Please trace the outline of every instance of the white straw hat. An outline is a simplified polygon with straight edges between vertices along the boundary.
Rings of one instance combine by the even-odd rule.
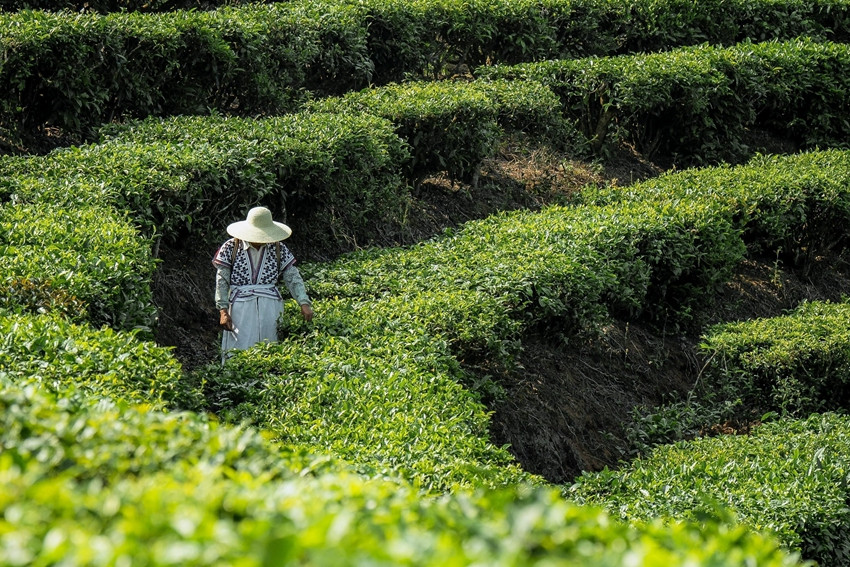
[[[248,212],[246,220],[232,223],[226,229],[228,234],[245,242],[258,243],[270,243],[280,241],[290,237],[292,230],[286,225],[273,220],[270,210],[264,207],[255,207]]]

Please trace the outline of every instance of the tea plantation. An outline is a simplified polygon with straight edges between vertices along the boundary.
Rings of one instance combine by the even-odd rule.
[[[0,0],[0,525],[0,566],[128,565],[331,565],[842,566],[850,562],[850,416],[850,303],[809,300],[783,316],[704,325],[704,316],[744,260],[768,257],[804,276],[845,251],[850,223],[849,1],[507,0],[296,0],[286,3],[201,2],[197,0]],[[641,325],[666,337],[685,332],[699,335],[702,368],[686,398],[636,412],[630,431],[635,457],[560,485],[532,473],[491,437],[492,400],[504,394],[499,375],[521,375],[526,338],[550,336],[565,352],[593,342],[614,323]],[[185,368],[171,347],[157,344],[156,276],[169,252],[190,246],[209,256],[229,223],[259,203],[270,208],[315,247],[345,253],[300,264],[317,314],[308,324],[288,301],[278,343],[258,345],[227,360]],[[667,173],[635,183],[596,183],[541,207],[502,211],[436,233],[410,246],[377,246],[382,230],[404,230],[429,178],[444,177],[454,192],[479,187],[486,162],[517,141],[587,163],[604,163],[625,149],[669,166]],[[789,153],[771,152],[765,140],[780,140]],[[742,435],[716,434],[720,424]]]

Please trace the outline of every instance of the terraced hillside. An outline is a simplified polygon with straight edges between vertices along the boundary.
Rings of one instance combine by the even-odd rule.
[[[664,2],[580,1],[320,1],[223,5],[168,2],[0,2],[0,197],[3,339],[0,349],[0,477],[0,565],[534,564],[843,565],[847,558],[847,452],[846,243],[849,180],[847,1]],[[295,230],[289,242],[305,275],[317,316],[308,324],[287,304],[279,343],[259,346],[219,364],[211,260],[226,225],[257,203],[270,207]]]

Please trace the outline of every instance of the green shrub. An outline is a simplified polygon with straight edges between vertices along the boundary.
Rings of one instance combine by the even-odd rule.
[[[805,303],[788,316],[724,324],[708,329],[700,346],[707,360],[702,383],[703,396],[720,402],[737,401],[743,406],[740,411],[752,420],[768,412],[799,417],[822,411],[847,411],[850,407],[850,342],[847,337],[850,326],[850,303]]]
[[[149,327],[154,322],[150,281],[154,266],[148,245],[126,219],[108,207],[67,207],[44,203],[37,205],[6,205],[0,209],[0,265],[3,273],[0,286],[18,294],[4,297],[3,307],[18,312],[38,312],[50,305],[81,320],[89,320],[97,325],[106,323],[117,328]],[[24,293],[20,283],[25,281],[36,282],[48,296],[37,293]]]
[[[432,81],[396,84],[350,93],[342,97],[312,101],[305,106],[311,111],[341,113],[369,113],[388,119],[396,126],[396,133],[409,144],[412,157],[406,168],[406,175],[416,184],[427,175],[446,171],[452,179],[471,181],[477,176],[481,160],[492,155],[504,131],[521,132],[550,143],[564,145],[567,139],[575,138],[564,121],[560,120],[558,99],[551,90],[536,82],[502,81]]]
[[[313,452],[337,455],[355,465],[363,473],[406,478],[424,490],[445,491],[457,487],[504,486],[531,478],[518,469],[507,452],[487,442],[488,415],[475,393],[461,386],[463,375],[456,360],[447,351],[446,341],[415,312],[432,309],[432,304],[419,298],[388,298],[384,303],[346,300],[316,302],[322,316],[310,325],[299,321],[295,306],[288,305],[282,343],[259,346],[231,358],[223,367],[211,366],[198,371],[203,378],[210,407],[226,419],[238,422],[246,419],[271,432],[281,442],[309,448]]]
[[[221,481],[228,468],[219,466],[188,466],[178,474],[169,472],[123,478],[112,484],[73,481],[65,474],[44,478],[35,467],[19,467],[5,454],[0,457],[0,477],[5,481],[0,503],[5,546],[0,547],[0,562],[11,565],[46,565],[52,562],[90,563],[95,560],[117,562],[125,557],[154,566],[175,564],[260,566],[296,564],[377,565],[451,565],[541,566],[559,562],[585,567],[602,565],[627,566],[635,561],[672,567],[698,565],[786,567],[807,565],[780,549],[773,539],[716,521],[666,527],[656,525],[627,527],[595,509],[575,506],[561,500],[553,490],[514,487],[496,492],[451,495],[438,499],[423,498],[403,483],[340,474],[299,477],[278,481],[243,473]]]
[[[739,232],[731,225],[731,216],[709,202],[677,206],[549,207],[539,212],[522,211],[495,215],[485,220],[468,222],[462,230],[410,249],[366,252],[342,258],[329,265],[303,267],[315,297],[380,297],[386,294],[420,293],[425,290],[449,294],[464,290],[479,291],[496,298],[510,316],[527,328],[542,324],[554,332],[568,335],[585,332],[604,320],[609,310],[656,321],[687,322],[693,307],[707,300],[721,283],[725,281],[743,253]]]
[[[757,41],[790,39],[801,36],[846,43],[850,11],[842,0],[795,1],[755,0],[713,0],[696,3],[679,0],[649,0],[625,3],[619,0],[546,0],[542,1],[482,0],[460,4],[444,0],[392,1],[379,0],[362,3],[369,16],[369,52],[375,64],[375,83],[380,84],[402,81],[407,78],[440,76],[480,65],[513,64],[550,59],[654,52],[703,43],[729,45],[749,39]]]
[[[0,48],[4,63],[0,71],[0,119],[6,136],[14,140],[31,137],[39,127],[54,126],[87,141],[100,124],[122,117],[195,113],[208,114],[211,108],[248,115],[289,110],[310,91],[328,95],[367,85],[372,67],[365,50],[366,28],[359,9],[342,4],[309,2],[254,5],[238,8],[223,8],[213,12],[178,11],[160,14],[116,13],[108,15],[36,12],[0,13]]]
[[[173,243],[189,235],[219,231],[235,217],[242,217],[246,209],[260,202],[281,213],[295,229],[309,229],[320,238],[366,237],[380,219],[399,218],[408,195],[398,170],[409,156],[401,140],[393,133],[391,123],[369,116],[319,115],[300,114],[260,120],[234,118],[188,117],[147,120],[109,129],[110,135],[99,144],[58,150],[41,157],[0,159],[3,191],[17,200],[69,204],[83,202],[107,203],[130,212],[147,236],[157,236]]]
[[[520,80],[537,80],[550,87],[561,97],[565,118],[574,122],[596,152],[600,152],[623,142],[631,143],[644,155],[678,156],[688,162],[740,161],[752,155],[747,134],[750,129],[761,129],[792,140],[804,147],[844,145],[848,134],[846,80],[850,66],[850,49],[846,45],[801,39],[786,42],[742,43],[725,49],[706,45],[676,49],[667,52],[613,57],[548,61],[505,67],[482,68],[479,73],[486,77]]]
[[[322,456],[308,455],[302,451],[273,445],[259,432],[246,427],[225,426],[202,415],[189,412],[161,412],[160,396],[144,395],[132,381],[101,387],[92,387],[93,381],[84,379],[92,372],[81,363],[76,366],[83,371],[80,380],[59,379],[61,372],[26,375],[21,364],[13,368],[5,364],[0,379],[0,443],[4,454],[25,469],[34,468],[46,477],[68,476],[77,481],[99,481],[107,485],[129,478],[167,472],[180,473],[188,467],[204,467],[221,472],[220,480],[237,479],[240,474],[270,480],[287,478],[314,470],[343,470],[344,466]],[[81,330],[55,321],[28,320],[30,330],[48,330],[49,335],[42,343],[42,355],[47,351],[57,332],[71,330],[67,346],[57,348],[53,357],[43,357],[42,367],[58,363],[67,374],[68,364],[63,363],[84,341],[99,342],[118,357],[130,358],[138,364],[151,366],[153,350],[148,345],[143,355],[140,348],[128,349],[131,338],[125,338],[121,346],[109,332],[89,332],[87,337]],[[111,363],[109,371],[116,379],[130,372],[141,372],[126,365]],[[164,364],[173,377],[179,374],[172,361]],[[7,358],[11,351],[5,347],[2,357]],[[153,383],[155,387],[165,384],[160,380]],[[161,368],[160,375],[168,373]]]
[[[568,496],[586,504],[602,505],[614,515],[631,522],[663,518],[678,521],[698,518],[712,514],[718,504],[731,509],[743,523],[756,530],[774,532],[786,548],[802,551],[802,556],[826,567],[846,564],[850,553],[850,512],[846,505],[848,493],[846,480],[850,450],[850,423],[847,417],[825,414],[815,415],[803,421],[783,420],[761,426],[748,436],[721,436],[657,447],[647,458],[633,461],[619,470],[583,474],[567,492]]]
[[[843,245],[846,240],[845,231],[836,228],[847,226],[850,221],[850,194],[847,189],[850,176],[850,151],[831,150],[807,152],[790,156],[759,156],[743,166],[695,169],[673,173],[627,187],[587,188],[579,198],[584,203],[609,203],[641,201],[655,203],[659,206],[674,206],[683,201],[708,200],[728,208],[743,232],[743,238],[752,252],[772,254],[805,271],[811,268],[818,257]]]
[[[77,388],[81,394],[93,397],[110,397],[140,403],[183,405],[197,404],[197,394],[181,384],[181,368],[168,349],[155,346],[152,342],[141,340],[136,332],[119,332],[107,328],[95,330],[86,325],[74,325],[61,317],[53,315],[31,316],[6,315],[0,321],[2,340],[0,344],[0,373],[15,380],[34,381],[46,390],[60,393],[66,388]]]
[[[650,0],[629,3],[629,25],[624,30],[624,43],[630,52],[652,52],[675,46],[692,45],[706,42],[717,45],[730,45],[748,39],[755,41],[782,40],[803,36],[846,42],[849,11],[846,3],[816,0],[756,0],[702,0],[697,4],[684,0],[667,0],[659,2]]]
[[[409,144],[412,158],[406,169],[406,175],[416,183],[430,173],[446,170],[452,179],[468,181],[477,173],[481,160],[493,153],[500,135],[496,120],[496,108],[479,90],[454,83],[425,82],[409,84],[393,85],[351,93],[343,97],[318,101],[306,107],[313,111],[347,114],[356,113],[370,113],[387,119],[395,124],[397,134]]]

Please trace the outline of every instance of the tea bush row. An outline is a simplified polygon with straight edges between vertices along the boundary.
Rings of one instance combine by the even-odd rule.
[[[0,374],[18,383],[36,383],[44,390],[60,393],[69,388],[93,399],[107,397],[157,406],[198,405],[197,395],[181,381],[181,368],[168,349],[157,347],[151,342],[140,339],[137,332],[122,332],[106,328],[96,330],[85,324],[74,324],[61,315],[13,315],[6,312],[0,321]]]
[[[218,467],[192,467],[178,475],[163,473],[124,478],[106,487],[95,481],[75,482],[62,475],[46,479],[34,471],[10,466],[7,458],[0,457],[0,477],[5,482],[0,507],[4,513],[0,561],[7,565],[49,565],[61,561],[87,565],[101,559],[108,564],[127,560],[153,566],[181,564],[254,566],[299,564],[372,565],[487,565],[511,567],[549,565],[554,561],[579,566],[649,564],[676,566],[707,565],[785,567],[810,565],[780,549],[773,539],[738,528],[712,522],[667,527],[656,525],[629,527],[596,510],[566,503],[550,490],[527,491],[515,488],[475,495],[454,495],[440,500],[424,499],[415,491],[388,480],[368,480],[352,475],[328,475],[271,482],[242,475],[223,481]]]
[[[398,135],[406,141],[411,153],[411,159],[404,167],[406,177],[415,185],[426,176],[445,171],[453,179],[471,181],[477,178],[480,162],[493,154],[505,131],[521,132],[556,145],[564,145],[576,137],[560,116],[560,103],[551,90],[534,81],[427,81],[389,85],[309,102],[304,107],[311,112],[366,113],[384,117],[395,124]]]
[[[501,306],[526,325],[551,324],[555,331],[570,334],[600,322],[609,310],[634,316],[643,315],[652,319],[686,319],[691,306],[709,298],[745,252],[738,231],[733,227],[729,212],[704,201],[660,209],[653,206],[549,207],[540,212],[512,212],[465,224],[463,230],[409,249],[358,252],[327,265],[303,266],[310,279],[312,292],[319,297],[376,297],[425,292],[450,293],[456,291],[488,294],[499,299]]]
[[[421,565],[450,561],[456,564],[531,565],[557,558],[580,565],[625,565],[633,556],[672,565],[708,562],[719,557],[728,565],[803,565],[766,537],[724,524],[630,527],[612,521],[598,510],[565,503],[554,490],[523,485],[430,498],[398,479],[354,475],[345,462],[297,447],[274,445],[252,428],[221,425],[197,413],[164,413],[159,399],[139,383],[120,383],[131,366],[135,375],[163,376],[162,355],[134,346],[132,336],[78,329],[55,317],[27,316],[8,321],[0,371],[0,476],[0,561],[3,565],[98,564],[132,560],[150,565],[191,564],[255,565],[292,562],[323,563],[329,556],[348,564],[370,563]],[[121,352],[117,364],[99,361],[100,372],[113,373],[114,383],[103,387],[85,379],[75,383],[70,357],[86,358],[96,351]],[[29,368],[8,364],[12,351],[19,360],[26,351],[34,357]],[[36,365],[35,360],[55,346],[68,337],[48,364]],[[86,375],[92,364],[76,362]]]
[[[747,164],[690,170],[666,175],[627,187],[586,188],[575,206],[553,206],[539,212],[522,211],[498,214],[483,220],[466,223],[463,229],[407,249],[365,250],[350,254],[332,263],[303,265],[313,294],[319,297],[370,299],[425,293],[481,292],[492,297],[517,320],[536,324],[550,320],[562,330],[581,328],[607,312],[661,319],[677,314],[681,318],[710,297],[749,246],[751,252],[775,254],[778,249],[790,259],[821,255],[842,242],[843,232],[834,227],[847,226],[850,152],[834,150],[786,156],[760,157]]]
[[[693,200],[710,200],[721,203],[735,211],[735,220],[751,253],[768,255],[799,269],[804,273],[814,267],[817,258],[846,244],[848,235],[837,227],[847,226],[850,215],[850,194],[847,183],[850,172],[850,153],[838,149],[806,152],[790,156],[762,155],[743,165],[700,168],[669,174],[627,187],[588,188],[579,196],[583,203],[651,202],[661,206],[674,206],[678,203]]]
[[[707,358],[700,398],[719,403],[730,401],[740,404],[740,419],[756,420],[766,413],[775,412],[784,416],[804,417],[813,413],[828,411],[845,411],[850,408],[850,342],[848,336],[850,317],[850,304],[814,302],[803,304],[787,316],[726,324],[708,329],[701,346]]]
[[[850,514],[846,505],[848,497],[847,477],[850,466],[850,422],[846,416],[816,414],[804,420],[785,419],[760,426],[747,436],[725,435],[656,447],[648,457],[625,464],[621,470],[586,473],[567,491],[568,496],[586,504],[602,505],[615,516],[631,522],[662,518],[678,521],[712,515],[718,504],[730,508],[740,521],[754,529],[772,531],[787,548],[800,551],[803,557],[826,567],[845,565],[850,555]]]
[[[400,217],[408,192],[401,175],[413,183],[414,177],[445,171],[475,172],[482,158],[489,156],[505,130],[520,130],[552,140],[563,131],[552,117],[558,103],[552,92],[536,83],[484,82],[413,83],[366,90],[356,94],[311,105],[313,112],[257,120],[219,117],[154,118],[101,128],[101,143],[57,150],[44,157],[6,157],[0,160],[0,192],[8,199],[32,202],[47,199],[54,203],[109,203],[132,212],[146,234],[161,236],[171,241],[221,225],[242,213],[242,208],[259,201],[287,213],[287,221],[297,226],[314,224],[320,218],[328,231],[362,240],[378,219]],[[389,123],[372,115],[387,117]],[[334,111],[334,115],[314,111]]]
[[[718,522],[695,525],[626,527],[596,509],[567,504],[553,489],[518,485],[495,491],[479,491],[429,498],[399,480],[353,475],[343,461],[272,444],[251,428],[220,425],[194,413],[165,413],[149,406],[133,405],[67,383],[47,390],[39,379],[0,373],[0,481],[0,563],[7,565],[49,565],[59,562],[89,564],[119,563],[129,559],[149,565],[194,564],[264,565],[294,562],[323,563],[330,557],[344,565],[368,563],[426,565],[450,561],[454,564],[527,565],[544,564],[555,558],[579,565],[624,565],[634,556],[671,565],[702,564],[721,558],[727,565],[803,565],[769,538]]]
[[[818,187],[805,184],[813,172],[840,187],[850,178],[846,153],[836,151],[773,159],[763,164],[680,173],[656,181],[659,194],[651,194],[652,185],[631,190],[646,200],[619,200],[614,189],[608,204],[549,207],[539,212],[517,211],[467,223],[459,230],[410,248],[367,250],[349,254],[331,263],[302,265],[320,316],[309,326],[291,312],[283,329],[284,342],[238,358],[221,370],[205,370],[210,407],[234,420],[249,419],[282,440],[306,443],[320,451],[342,451],[352,463],[379,463],[424,486],[443,488],[469,480],[470,463],[496,465],[493,470],[505,470],[501,455],[492,448],[480,448],[484,409],[457,393],[436,404],[437,393],[409,398],[436,375],[442,378],[437,392],[449,392],[456,381],[479,396],[499,396],[498,384],[475,383],[466,370],[481,362],[511,364],[525,332],[536,328],[575,341],[615,316],[645,319],[662,327],[693,324],[745,253],[743,236],[749,227],[773,213],[766,205],[789,188],[788,179],[801,179],[795,195],[818,194]],[[497,475],[473,473],[474,483],[501,482]],[[436,455],[452,455],[452,460],[434,465]],[[473,416],[478,425],[456,420],[458,416]],[[448,430],[419,424],[451,424]],[[397,439],[385,448],[377,439]],[[687,188],[693,195],[677,193],[674,187]],[[411,423],[395,420],[422,415]],[[404,377],[381,382],[379,376]],[[740,191],[738,202],[729,197]]]
[[[703,367],[694,387],[686,399],[672,402],[653,408],[636,408],[628,434],[634,454],[644,454],[656,445],[675,442],[721,431],[746,431],[763,421],[783,417],[803,418],[814,413],[829,411],[846,413],[849,406],[847,381],[850,374],[846,331],[850,306],[846,303],[812,302],[803,304],[788,315],[715,325],[704,331],[701,344]]]
[[[208,114],[211,108],[248,115],[289,111],[308,91],[328,95],[368,85],[372,67],[366,48],[367,29],[361,10],[343,3],[304,2],[228,7],[209,12],[179,11],[160,14],[116,13],[101,16],[93,13],[41,12],[0,13],[0,51],[4,63],[0,70],[0,134],[11,144],[37,133],[41,127],[54,126],[89,141],[100,124],[127,117],[142,118],[151,115]]]
[[[312,472],[342,472],[348,468],[344,463],[289,447],[274,445],[259,432],[248,427],[223,425],[199,413],[166,411],[167,392],[157,393],[140,388],[139,377],[144,375],[147,388],[173,388],[180,374],[172,357],[160,370],[154,365],[167,359],[167,350],[162,348],[158,358],[151,351],[158,348],[141,341],[130,347],[131,336],[123,337],[125,345],[115,348],[116,337],[79,329],[68,340],[80,360],[71,364],[63,362],[61,371],[32,365],[27,375],[22,364],[11,365],[4,363],[0,375],[0,406],[2,410],[0,444],[8,464],[37,469],[44,477],[63,476],[78,481],[98,481],[107,486],[126,478],[171,472],[178,475],[188,467],[208,468],[220,472],[222,480],[241,476],[278,480]],[[127,362],[107,364],[93,359],[99,356],[81,346],[110,350]],[[55,340],[61,321],[16,321],[21,327],[54,326],[45,341]],[[93,373],[89,367],[97,365],[110,373],[111,383],[97,383],[88,376]],[[52,361],[48,356],[44,360],[51,363],[72,351],[60,348]],[[81,380],[74,380],[72,364],[83,370]],[[169,371],[173,375],[171,384],[162,378]],[[8,359],[9,348],[4,348],[4,358]]]
[[[511,64],[549,59],[655,51],[705,42],[726,45],[745,40],[786,39],[802,35],[845,42],[850,11],[843,0],[820,0],[816,2],[723,2],[718,0],[691,5],[675,1],[628,3],[617,0],[589,1],[551,0],[543,1],[488,0],[462,4],[444,0],[351,2],[315,2],[311,1],[225,7],[212,11],[176,10],[158,14],[24,11],[0,14],[0,48],[5,63],[0,71],[0,122],[7,152],[48,126],[56,126],[86,141],[98,124],[125,117],[209,112],[210,108],[247,115],[284,112],[311,93],[320,96],[417,77],[440,77],[490,63]]]
[[[400,208],[407,191],[397,171],[409,155],[389,122],[366,115],[291,115],[261,120],[209,117],[152,119],[112,131],[101,143],[57,150],[45,156],[0,159],[4,178],[0,185],[9,199],[30,203],[49,201],[67,206],[79,202],[107,203],[130,213],[146,237],[161,237],[172,243],[188,236],[222,226],[260,201],[285,215],[295,225],[308,224],[314,215],[335,230],[347,230],[358,235],[383,215]]]
[[[3,274],[0,278],[1,306],[10,312],[21,313],[58,312],[75,321],[91,321],[97,325],[108,324],[117,328],[151,327],[155,315],[150,284],[154,267],[151,259],[150,242],[143,240],[127,217],[108,205],[89,205],[58,204],[47,199],[37,202],[6,203],[0,209],[0,264]]]
[[[363,15],[362,24],[368,27],[369,52],[379,83],[400,80],[406,76],[440,68],[443,63],[479,65],[489,61],[512,63],[555,58],[634,52],[649,52],[705,42],[728,45],[749,38],[754,40],[783,39],[804,35],[839,41],[847,40],[848,6],[841,0],[817,0],[812,2],[759,0],[753,2],[713,0],[693,5],[674,0],[626,2],[619,0],[547,0],[543,2],[494,0],[483,0],[462,5],[444,0],[420,0],[414,3],[395,0],[372,0],[356,3]],[[196,0],[94,0],[83,3],[76,0],[2,0],[0,8],[9,11],[27,9],[114,12],[168,12],[178,10],[209,9],[225,3],[218,0],[203,2]],[[229,6],[247,4],[242,2],[226,2]]]
[[[847,78],[850,67],[850,47],[844,44],[798,39],[783,42],[743,43],[724,48],[705,44],[658,53],[572,60],[556,60],[510,66],[480,68],[479,74],[486,77],[539,81],[551,87],[561,98],[565,118],[575,124],[595,152],[604,152],[626,141],[644,155],[678,156],[688,163],[737,162],[749,157],[759,142],[750,135],[754,131],[768,133],[804,148],[845,146],[850,122],[846,118],[850,108],[844,95],[850,88]]]
[[[371,21],[368,39],[377,82],[398,81],[407,76],[424,74],[432,76],[493,63],[508,64],[556,59],[661,51],[676,47],[706,42],[727,45],[746,40],[788,39],[803,35],[846,42],[850,10],[843,0],[777,2],[766,0],[752,2],[716,0],[687,4],[677,0],[625,2],[621,0],[582,1],[578,0],[484,0],[460,3],[449,0],[374,0],[365,3]]]
[[[424,491],[442,492],[464,488],[501,487],[535,480],[516,466],[508,452],[488,442],[488,413],[476,394],[461,385],[462,373],[443,340],[411,317],[389,317],[385,306],[371,302],[325,301],[320,304],[321,320],[311,326],[299,321],[288,304],[285,337],[279,344],[256,347],[229,360],[223,367],[216,365],[199,370],[210,408],[226,420],[238,423],[247,420],[282,442],[308,448],[313,453],[334,454],[353,464],[362,474],[403,478]],[[429,307],[399,300],[386,307],[398,309]]]

